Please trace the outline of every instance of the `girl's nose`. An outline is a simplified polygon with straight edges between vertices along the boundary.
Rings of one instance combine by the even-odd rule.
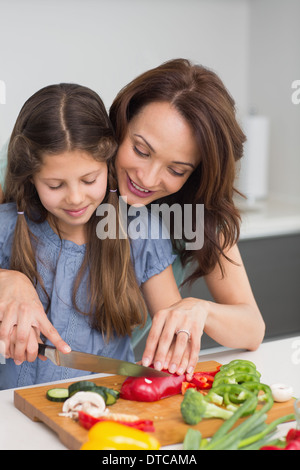
[[[80,190],[78,186],[77,186],[73,188],[69,188],[68,192],[66,196],[66,201],[70,206],[77,207],[84,201],[84,197]]]

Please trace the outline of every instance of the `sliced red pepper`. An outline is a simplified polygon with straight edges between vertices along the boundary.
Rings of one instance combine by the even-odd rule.
[[[286,438],[286,442],[289,443],[290,441],[299,440],[300,440],[300,430],[294,429],[290,429],[287,434]]]
[[[181,392],[183,396],[184,395],[187,389],[192,388],[197,388],[196,385],[190,382],[182,382],[181,388]]]
[[[283,450],[285,449],[275,446],[264,446],[259,449],[261,450]]]
[[[209,389],[211,388],[214,381],[214,375],[213,375],[209,372],[195,372],[192,378],[191,383],[196,385],[197,388],[201,390]]]
[[[84,428],[88,430],[98,422],[106,421],[110,421],[125,425],[147,432],[154,432],[155,429],[152,420],[143,420],[141,419],[133,421],[117,420],[110,420],[109,416],[105,416],[97,418],[82,411],[78,411],[78,418],[79,422]]]
[[[136,401],[149,402],[157,401],[161,399],[181,393],[181,385],[186,379],[185,375],[180,375],[180,376],[171,373],[169,377],[153,377],[149,378],[143,377],[127,377],[122,385],[120,393],[120,398]]]

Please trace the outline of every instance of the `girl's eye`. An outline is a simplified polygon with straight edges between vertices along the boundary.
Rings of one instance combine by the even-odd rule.
[[[49,186],[49,189],[54,190],[60,189],[62,186],[62,184],[59,185],[54,187],[55,186]]]
[[[83,180],[84,184],[88,185],[91,185],[96,182],[96,179],[92,181],[84,181]]]
[[[137,153],[139,156],[144,157],[148,157],[149,155],[149,153],[145,153],[140,150],[135,146],[133,148],[136,154]]]

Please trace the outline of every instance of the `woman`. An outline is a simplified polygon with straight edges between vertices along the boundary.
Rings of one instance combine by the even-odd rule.
[[[214,73],[201,66],[194,65],[183,59],[170,61],[137,77],[118,94],[110,110],[110,117],[115,130],[119,148],[116,159],[116,169],[120,195],[127,198],[128,204],[179,203],[183,208],[185,204],[204,204],[204,246],[198,250],[187,250],[185,241],[172,240],[183,267],[193,262],[194,272],[186,281],[192,282],[203,275],[215,302],[190,298],[181,300],[171,307],[155,312],[142,360],[143,365],[153,364],[158,369],[169,367],[170,372],[191,371],[197,361],[203,331],[223,346],[253,350],[258,347],[264,336],[264,323],[254,298],[237,246],[240,218],[233,202],[235,171],[235,162],[241,158],[245,137],[236,120],[234,102],[221,81]],[[28,281],[21,274],[1,271],[0,276],[0,317],[5,318],[0,333],[0,339],[7,342],[13,325],[17,324],[17,341],[15,357],[24,360],[31,325],[36,328],[61,349],[67,346],[48,322]],[[143,294],[147,299],[147,288]]]

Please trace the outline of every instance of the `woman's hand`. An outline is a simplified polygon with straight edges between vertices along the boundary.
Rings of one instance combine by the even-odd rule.
[[[34,360],[37,355],[37,339],[41,333],[60,351],[67,354],[71,349],[62,339],[57,331],[48,319],[34,287],[27,277],[21,273],[14,271],[4,270],[0,270],[0,340],[6,357],[12,357],[17,364],[21,364],[24,360]]]
[[[148,337],[141,363],[146,366],[152,363],[156,369],[168,369],[170,373],[174,373],[181,374],[186,373],[189,380],[197,363],[201,345],[201,340],[208,312],[206,301],[193,298],[187,298],[179,301],[168,308],[160,310],[154,315],[151,328]]]

